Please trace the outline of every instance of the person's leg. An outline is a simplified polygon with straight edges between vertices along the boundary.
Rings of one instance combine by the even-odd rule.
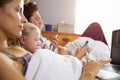
[[[101,68],[102,67],[106,64],[110,62],[112,60],[110,59],[106,60],[88,60],[88,62],[86,62],[83,66],[83,70],[80,80],[95,80],[95,78]]]
[[[104,33],[99,23],[95,22],[94,22],[90,24],[87,29],[83,32],[82,36],[85,37],[89,37],[95,40],[98,40],[104,42],[107,46],[108,44],[104,35]]]

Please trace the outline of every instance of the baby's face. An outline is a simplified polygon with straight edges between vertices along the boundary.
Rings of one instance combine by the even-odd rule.
[[[24,45],[25,49],[32,53],[36,52],[36,50],[38,47],[38,45],[39,47],[41,42],[40,39],[40,33],[36,30],[35,30],[31,32],[27,37],[26,41]]]

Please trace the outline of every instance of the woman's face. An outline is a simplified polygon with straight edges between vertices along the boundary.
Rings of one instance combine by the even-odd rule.
[[[20,37],[22,34],[23,27],[23,23],[26,22],[26,19],[23,14],[23,7],[24,1],[22,0],[14,0],[4,6],[3,8],[0,8],[0,31],[8,37],[13,38]]]
[[[30,22],[34,24],[41,29],[43,24],[43,20],[42,22],[41,17],[38,11],[33,12],[35,13],[30,17]]]
[[[32,53],[36,52],[36,50],[40,45],[41,41],[40,43],[40,34],[37,30],[33,30],[28,36],[21,36],[24,37],[24,43],[22,43],[25,49]]]

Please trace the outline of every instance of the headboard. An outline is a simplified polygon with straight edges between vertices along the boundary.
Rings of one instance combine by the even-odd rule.
[[[41,34],[45,37],[50,40],[52,40],[55,35],[57,34],[58,36],[58,44],[62,46],[66,45],[67,43],[72,41],[80,37],[80,34],[69,33],[61,32],[54,32],[42,31]]]

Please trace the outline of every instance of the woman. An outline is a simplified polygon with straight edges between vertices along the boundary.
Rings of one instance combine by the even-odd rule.
[[[23,23],[26,22],[26,21],[23,14],[23,0],[0,0],[0,16],[1,14],[0,19],[1,17],[0,24],[0,37],[1,35],[0,42],[0,64],[3,64],[1,65],[0,66],[0,80],[25,80],[24,76],[22,74],[21,70],[23,66],[21,62],[16,59],[17,58],[19,58],[25,55],[26,53],[27,52],[20,48],[12,48],[8,47],[7,40],[9,38],[19,38],[21,35],[23,28]],[[96,74],[99,69],[102,66],[106,63],[110,61],[103,61],[100,63],[98,62],[101,62],[99,61],[97,62],[95,62],[94,61],[94,65],[97,65],[97,66],[97,68],[93,69],[91,70],[93,70],[92,74],[92,78],[91,79],[96,76]],[[81,80],[84,79],[85,75],[86,73],[87,75],[86,71],[83,71],[83,76],[82,74]],[[88,66],[84,68],[91,67],[92,67],[91,65],[87,64]],[[5,21],[8,24],[4,24]],[[92,73],[91,72],[87,70],[87,72],[88,72]],[[14,55],[14,59],[12,58]],[[93,64],[93,63],[90,62],[89,63]],[[99,64],[98,66],[97,63],[98,65],[98,63],[99,63]],[[90,75],[89,77],[91,77]]]
[[[28,21],[34,24],[41,30],[43,25],[43,22],[39,13],[39,8],[37,4],[35,3],[37,2],[29,2],[25,4],[24,5],[24,14]],[[44,37],[41,35],[41,37],[42,43],[40,47],[45,48],[47,48],[53,51],[55,51],[56,46],[57,48],[58,43],[57,40],[58,42],[57,38],[53,38],[53,40],[52,41],[48,40]],[[51,44],[53,46],[51,49]]]
[[[24,1],[22,0],[0,0],[0,19],[1,17],[0,22],[0,37],[1,35],[0,42],[0,64],[3,64],[1,65],[0,66],[0,80],[24,80],[24,78],[21,71],[22,67],[22,64],[21,63],[16,61],[16,60],[11,59],[7,54],[14,55],[17,57],[21,57],[27,53],[22,50],[17,51],[19,53],[16,54],[17,53],[13,50],[15,49],[11,50],[10,49],[7,44],[7,39],[10,38],[17,38],[21,36],[22,34],[23,27],[23,23],[27,21],[26,20],[23,14],[23,5]],[[23,54],[18,54],[21,53]],[[7,78],[6,76],[7,74]]]

